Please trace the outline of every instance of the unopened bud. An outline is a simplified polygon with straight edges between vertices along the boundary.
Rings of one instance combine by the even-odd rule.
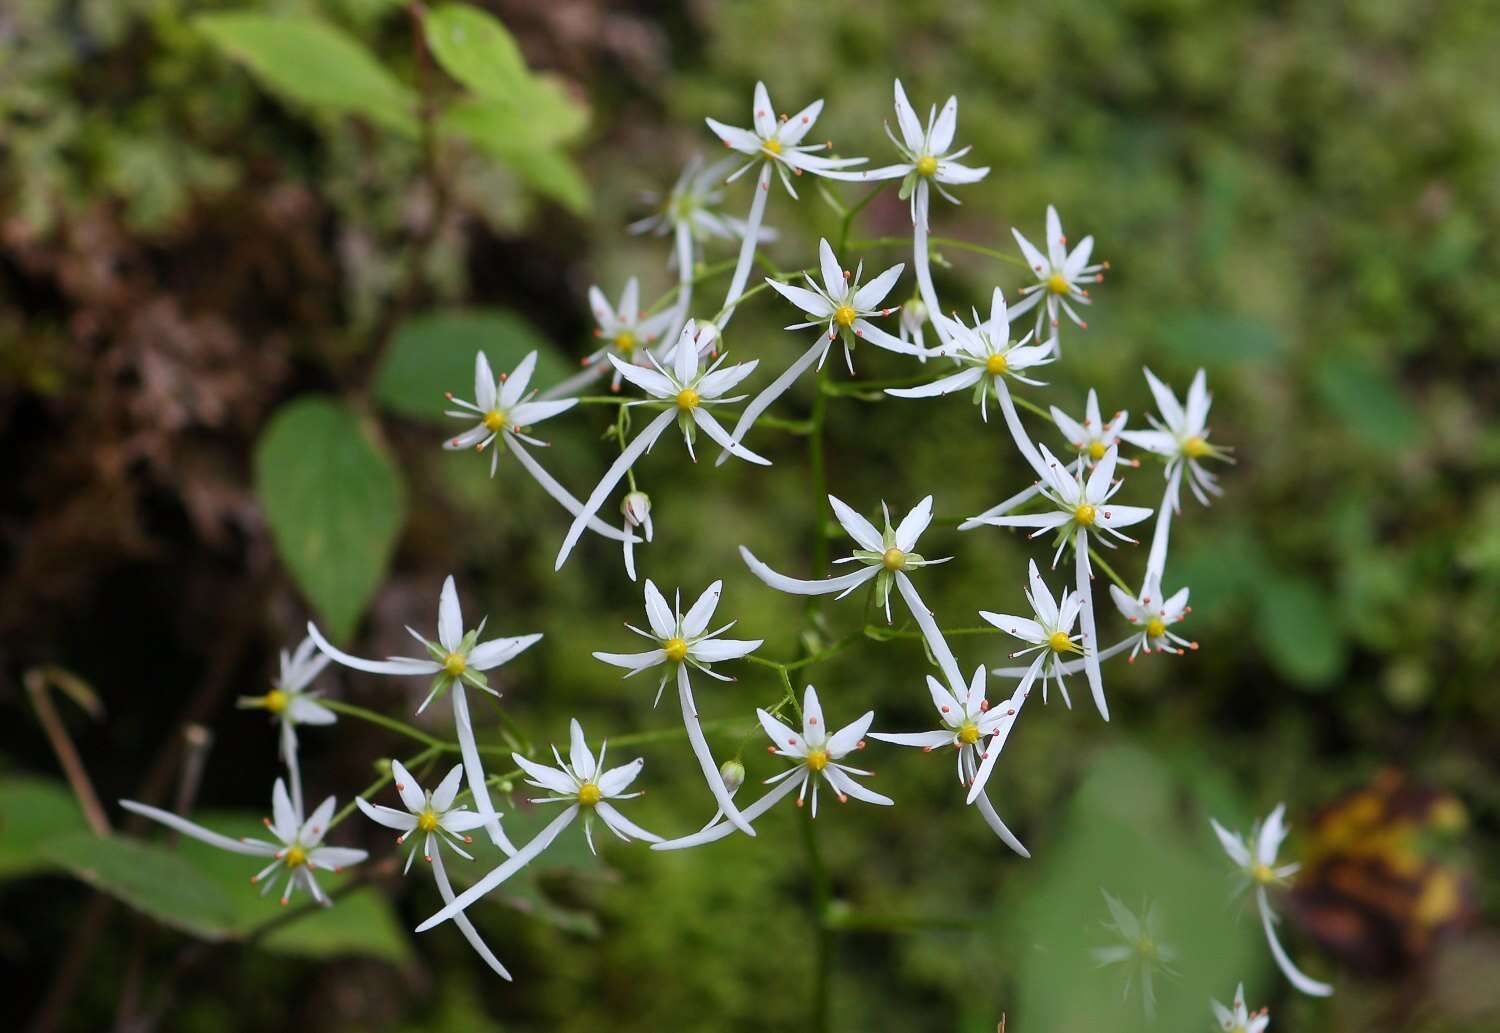
[[[746,775],[746,771],[742,763],[734,758],[725,762],[720,768],[719,773],[726,788],[732,796],[744,782]]]
[[[914,296],[902,305],[899,318],[901,327],[909,333],[914,334],[920,331],[929,318],[927,307],[919,297]]]
[[[641,525],[647,521],[650,515],[651,507],[650,497],[644,492],[638,491],[632,491],[625,496],[621,504],[621,511],[625,519],[632,527]]]

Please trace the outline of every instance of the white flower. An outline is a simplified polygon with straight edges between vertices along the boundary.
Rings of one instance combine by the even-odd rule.
[[[1056,600],[1041,577],[1035,561],[1029,562],[1029,585],[1025,593],[1033,611],[1033,619],[981,610],[979,615],[990,624],[1029,644],[1028,648],[1010,654],[1013,659],[1037,651],[1019,687],[1028,690],[1036,677],[1041,677],[1045,703],[1050,678],[1054,679],[1066,703],[1072,706],[1064,680],[1065,671],[1063,659],[1064,654],[1082,654],[1081,635],[1072,634],[1083,604],[1079,592],[1064,590]]]
[[[444,582],[439,603],[437,641],[428,640],[408,626],[407,631],[424,646],[429,658],[391,657],[383,661],[367,660],[342,652],[327,641],[310,621],[307,629],[321,651],[339,663],[357,670],[380,674],[434,676],[429,693],[417,710],[419,715],[438,693],[451,688],[456,734],[478,812],[485,817],[487,830],[494,842],[509,853],[515,852],[499,824],[499,815],[494,811],[476,742],[464,688],[466,684],[498,696],[481,673],[500,666],[541,639],[541,633],[477,642],[485,623],[466,633],[454,579],[450,575]]]
[[[300,724],[325,725],[336,722],[337,714],[317,701],[318,692],[307,691],[309,685],[323,671],[330,659],[317,652],[315,642],[309,637],[303,640],[291,654],[285,649],[280,651],[279,676],[273,681],[271,690],[263,696],[242,697],[236,702],[240,708],[266,709],[278,722],[282,731],[281,745],[284,756],[295,754],[297,744],[295,727]]]
[[[1058,309],[1062,310],[1081,328],[1087,329],[1087,325],[1068,303],[1086,305],[1093,304],[1087,288],[1079,285],[1100,282],[1103,278],[1101,270],[1108,268],[1108,263],[1088,265],[1094,242],[1092,236],[1087,236],[1069,253],[1056,208],[1049,204],[1046,215],[1047,252],[1045,256],[1016,229],[1011,230],[1027,262],[1039,281],[1022,289],[1023,298],[1014,311],[1018,315],[1037,306],[1045,299],[1045,305],[1038,308],[1036,329],[1040,333],[1044,313],[1053,328],[1059,327]]]
[[[1106,929],[1113,933],[1123,942],[1093,949],[1091,953],[1100,968],[1116,964],[1125,968],[1124,996],[1128,996],[1136,979],[1140,980],[1143,1009],[1149,1021],[1155,1019],[1155,971],[1160,968],[1164,974],[1174,976],[1178,974],[1170,965],[1180,957],[1176,949],[1162,941],[1158,911],[1154,902],[1145,904],[1139,917],[1113,896],[1100,888],[1111,915],[1111,921],[1104,923]]]
[[[925,130],[898,78],[894,83],[894,102],[901,139],[897,138],[886,123],[886,132],[903,156],[904,162],[863,173],[862,179],[888,179],[904,177],[899,196],[904,200],[912,197],[920,185],[929,181],[953,204],[961,203],[942,186],[974,183],[982,179],[990,172],[988,167],[974,168],[960,164],[955,160],[970,152],[971,146],[952,151],[956,128],[958,102],[956,96],[950,96],[939,113],[935,106],[930,111]]]
[[[842,268],[827,239],[820,239],[819,250],[822,284],[804,274],[808,289],[767,277],[766,283],[808,315],[811,321],[789,325],[784,329],[797,330],[821,325],[826,327],[827,335],[819,361],[820,368],[832,341],[842,339],[847,366],[852,373],[851,349],[857,339],[866,340],[880,347],[906,354],[918,354],[917,350],[868,322],[868,317],[882,317],[895,310],[880,305],[894,286],[904,268],[904,262],[890,267],[862,285],[862,261],[853,274]]]
[[[729,452],[749,462],[770,466],[770,461],[732,441],[728,433],[706,409],[710,406],[741,400],[744,396],[726,397],[726,393],[752,373],[760,360],[720,368],[728,354],[722,352],[713,364],[703,369],[699,353],[717,338],[717,332],[713,325],[688,321],[675,347],[670,371],[652,359],[654,369],[627,366],[611,354],[610,360],[626,379],[652,397],[629,405],[666,401],[672,403],[641,430],[609,468],[576,515],[556,558],[555,569],[561,569],[586,525],[637,459],[648,451],[675,420],[682,431],[690,455],[696,463],[694,440],[696,429],[700,429]]]
[[[1182,620],[1192,609],[1187,605],[1190,590],[1185,587],[1163,600],[1159,579],[1148,575],[1139,598],[1133,598],[1115,585],[1110,585],[1110,594],[1119,612],[1133,625],[1139,629],[1129,656],[1131,663],[1140,651],[1172,652],[1182,656],[1184,649],[1196,650],[1199,643],[1184,639],[1169,630],[1170,626]]]
[[[445,845],[464,858],[473,859],[458,843],[471,843],[473,839],[463,833],[486,824],[484,816],[453,805],[463,776],[463,765],[455,765],[434,791],[426,793],[400,761],[391,759],[391,768],[396,790],[406,810],[370,804],[360,797],[354,799],[361,811],[373,821],[403,833],[395,840],[399,845],[417,832],[418,836],[410,850],[404,871],[408,871],[419,849],[431,865],[435,883],[444,902],[449,904],[455,896],[441,856],[441,846]],[[483,941],[478,932],[465,915],[457,915],[454,921],[473,948],[492,969],[508,981],[513,977]]]
[[[1232,1010],[1221,1004],[1216,1000],[1211,1000],[1211,1006],[1220,1029],[1227,1033],[1262,1033],[1269,1025],[1268,1009],[1263,1007],[1252,1015],[1249,1011],[1245,1001],[1243,983],[1237,986]]]
[[[531,802],[567,804],[564,811],[516,853],[416,928],[420,933],[463,913],[470,905],[496,888],[542,853],[583,811],[585,815],[585,836],[593,851],[592,824],[595,813],[608,829],[624,841],[639,840],[657,844],[661,838],[627,820],[611,802],[640,796],[640,792],[626,793],[645,763],[642,758],[609,770],[603,769],[607,744],[602,745],[597,760],[587,746],[580,723],[574,718],[570,723],[571,740],[569,757],[566,762],[554,745],[555,768],[540,764],[514,753],[512,758],[527,776],[528,784],[553,794]]]
[[[1199,369],[1190,387],[1185,406],[1179,403],[1174,393],[1147,368],[1144,372],[1161,414],[1161,420],[1147,416],[1155,431],[1126,431],[1121,435],[1127,442],[1168,459],[1165,476],[1168,481],[1167,495],[1173,511],[1180,511],[1180,484],[1185,468],[1192,493],[1204,506],[1209,504],[1209,495],[1222,495],[1216,476],[1204,467],[1201,461],[1207,458],[1232,461],[1228,450],[1209,444],[1206,422],[1211,402],[1204,371]]]
[[[731,127],[711,118],[704,119],[725,146],[753,159],[727,178],[733,180],[760,159],[776,167],[788,192],[795,198],[796,194],[787,171],[798,175],[805,171],[819,174],[865,162],[865,158],[834,159],[814,154],[830,146],[825,143],[807,145],[801,144],[822,110],[823,99],[816,100],[794,115],[777,119],[764,83],[757,82],[754,90],[753,129]]]
[[[760,646],[763,640],[735,640],[718,637],[738,622],[732,621],[710,632],[708,628],[722,591],[722,581],[713,582],[684,615],[681,610],[680,593],[671,607],[650,579],[645,582],[645,602],[650,632],[626,624],[630,630],[656,644],[654,649],[639,653],[623,654],[595,651],[594,658],[629,671],[626,678],[657,666],[662,669],[654,705],[658,704],[668,679],[676,675],[684,724],[703,773],[721,811],[750,836],[756,834],[734,806],[701,727],[688,676],[689,667],[724,682],[734,680],[711,670],[714,663],[742,658]]]
[[[591,309],[598,325],[594,335],[605,342],[604,346],[583,360],[587,366],[600,361],[607,355],[616,356],[627,363],[642,366],[650,365],[650,347],[673,321],[675,314],[672,308],[642,319],[639,310],[639,290],[637,278],[631,277],[627,282],[617,306],[612,307],[598,286],[591,286],[588,295]],[[610,388],[618,392],[622,374],[615,371]]]
[[[282,869],[288,872],[280,902],[284,906],[299,886],[306,889],[318,903],[328,906],[332,901],[322,892],[313,874],[315,868],[329,869],[336,872],[365,860],[368,854],[363,850],[321,845],[335,810],[335,798],[331,796],[324,800],[305,821],[294,805],[283,781],[278,777],[273,788],[272,817],[264,819],[264,824],[277,842],[272,843],[252,838],[235,839],[212,831],[167,811],[129,800],[120,800],[122,807],[210,845],[235,853],[272,859],[271,863],[250,879],[257,884]],[[270,889],[273,879],[262,888],[262,895]]]
[[[1270,906],[1268,888],[1285,884],[1300,868],[1299,864],[1276,865],[1277,855],[1288,830],[1284,822],[1285,805],[1280,803],[1262,823],[1258,822],[1252,829],[1248,839],[1229,831],[1211,818],[1211,824],[1223,848],[1243,877],[1243,886],[1254,888],[1257,907],[1273,958],[1295,988],[1304,993],[1315,996],[1332,995],[1332,986],[1308,977],[1295,966],[1276,937],[1275,925],[1279,920]]]
[[[1094,466],[1110,447],[1118,446],[1128,417],[1128,412],[1122,410],[1115,413],[1109,421],[1102,421],[1097,392],[1092,388],[1088,391],[1084,419],[1080,422],[1074,420],[1054,405],[1049,408],[1055,424],[1059,431],[1089,467]]]
[[[931,675],[927,676],[927,685],[943,727],[933,731],[913,733],[869,733],[871,738],[899,745],[919,747],[928,752],[950,746],[954,747],[959,783],[966,788],[969,803],[977,802],[987,822],[1006,845],[1023,857],[1030,857],[1029,852],[1002,822],[984,792],[989,777],[1019,713],[1024,692],[1019,692],[1007,702],[992,707],[985,697],[985,669],[979,667],[968,685],[953,685],[951,691]]]
[[[871,772],[839,763],[850,753],[864,747],[864,736],[873,720],[873,710],[830,735],[814,686],[808,685],[805,690],[802,712],[804,729],[800,735],[763,709],[757,709],[757,717],[773,744],[767,752],[794,760],[793,766],[765,781],[777,786],[741,812],[747,820],[754,821],[795,789],[798,793],[798,806],[804,805],[811,785],[811,814],[816,817],[819,782],[826,782],[842,804],[851,797],[871,804],[892,805],[891,799],[860,784],[854,776],[873,777]],[[724,838],[736,829],[731,821],[719,821],[692,835],[653,845],[652,850],[675,850],[698,846]]]
[[[883,532],[831,494],[828,499],[840,524],[860,548],[834,563],[861,563],[861,569],[849,574],[817,581],[798,580],[775,572],[741,544],[739,552],[752,573],[769,586],[780,591],[800,595],[837,594],[840,599],[873,579],[878,601],[890,622],[889,596],[892,586],[897,588],[919,626],[948,683],[961,685],[964,681],[953,656],[929,610],[922,601],[907,572],[947,561],[952,558],[927,559],[914,552],[919,538],[932,520],[932,495],[923,499],[892,529],[888,507],[882,502],[885,524]]]
[[[629,492],[622,501],[621,509],[627,531],[644,526],[645,541],[649,542],[653,540],[654,530],[651,515],[651,501],[649,495],[639,490]],[[631,581],[636,581],[633,546],[634,537],[625,537],[623,544],[623,554],[626,571]]]
[[[1018,341],[1011,340],[1009,318],[1001,289],[993,290],[991,317],[982,323],[974,311],[972,327],[965,326],[957,316],[951,319],[935,313],[932,320],[945,326],[947,343],[942,353],[956,360],[964,369],[931,383],[908,388],[888,388],[885,393],[908,398],[931,397],[975,387],[975,403],[980,405],[983,420],[987,420],[987,398],[993,394],[998,403],[1006,389],[1004,382],[1006,376],[1034,386],[1045,386],[1040,382],[1023,375],[1022,371],[1053,361],[1051,346],[1026,344],[1032,337],[1030,331]]]
[[[465,419],[479,417],[480,422],[468,430],[444,442],[443,448],[450,450],[473,448],[480,453],[502,436],[515,437],[535,445],[546,444],[524,434],[525,430],[576,405],[576,399],[537,401],[524,397],[536,364],[537,353],[533,350],[523,358],[511,375],[496,380],[484,352],[476,353],[475,374],[475,402],[459,400],[450,392],[444,397],[461,409],[445,411],[445,415]],[[491,477],[495,474],[499,455],[498,447],[491,452]]]
[[[723,199],[722,183],[737,160],[730,157],[706,166],[700,155],[693,155],[664,199],[658,194],[646,194],[645,201],[658,207],[652,214],[629,225],[628,231],[635,234],[650,232],[660,237],[684,230],[695,240],[743,238],[746,226],[743,220],[715,211]],[[774,241],[778,234],[773,228],[761,228],[757,239],[762,243]]]
[[[1092,596],[1092,573],[1089,558],[1089,536],[1114,549],[1115,545],[1105,534],[1127,541],[1133,541],[1118,529],[1148,519],[1152,511],[1148,508],[1115,504],[1108,501],[1122,484],[1113,480],[1118,458],[1117,448],[1109,448],[1085,481],[1080,463],[1068,469],[1043,446],[1038,446],[1045,476],[1038,493],[1056,508],[1049,513],[984,515],[967,522],[970,526],[983,525],[1036,528],[1033,538],[1055,529],[1059,535],[1053,561],[1054,567],[1065,545],[1073,543],[1076,563],[1076,589],[1081,601],[1080,616],[1085,668],[1094,700],[1103,718],[1108,721],[1108,709],[1104,696]]]

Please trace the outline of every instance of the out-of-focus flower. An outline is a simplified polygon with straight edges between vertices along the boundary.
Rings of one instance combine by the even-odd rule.
[[[1125,431],[1120,435],[1129,443],[1167,458],[1165,476],[1169,483],[1167,496],[1174,511],[1180,511],[1180,483],[1185,470],[1191,490],[1200,503],[1209,505],[1209,495],[1222,495],[1216,476],[1203,465],[1203,460],[1210,459],[1233,462],[1229,450],[1208,443],[1209,430],[1206,423],[1212,397],[1206,386],[1206,376],[1202,368],[1197,372],[1188,391],[1186,406],[1180,403],[1172,391],[1147,368],[1144,372],[1161,414],[1160,420],[1148,414],[1147,419],[1155,429],[1151,431]]]
[[[583,360],[588,365],[601,361],[608,355],[637,366],[651,365],[652,347],[661,334],[674,321],[675,311],[670,309],[642,318],[639,309],[639,286],[636,277],[627,280],[617,305],[611,306],[600,288],[592,285],[587,296],[597,325],[595,336],[605,342],[602,347]],[[618,391],[622,377],[618,370],[612,375],[611,390]]]
[[[1171,966],[1179,956],[1176,949],[1162,941],[1160,917],[1155,902],[1143,904],[1142,913],[1138,916],[1112,895],[1101,889],[1111,917],[1103,925],[1122,942],[1096,948],[1091,953],[1099,967],[1118,966],[1124,969],[1125,979],[1122,997],[1128,997],[1135,984],[1139,981],[1143,1011],[1149,1021],[1154,1021],[1156,1013],[1155,981],[1158,973],[1171,976],[1179,974]]]

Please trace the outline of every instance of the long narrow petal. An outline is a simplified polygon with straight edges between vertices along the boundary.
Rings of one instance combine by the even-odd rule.
[[[733,440],[731,436],[715,418],[701,406],[691,410],[693,422],[700,428],[716,443],[725,449],[725,454],[731,454],[743,460],[759,465],[772,465],[769,460]]]
[[[747,217],[737,263],[716,324],[721,332],[727,326],[746,284],[759,238],[772,171],[772,162],[764,161],[756,183],[750,211]]]
[[[455,924],[475,951],[493,971],[508,981],[513,977],[484,942],[476,929],[466,915],[460,912],[454,916]],[[434,880],[444,904],[448,905],[454,903],[455,895],[445,869],[440,850],[433,850],[431,864]]]
[[[650,832],[626,818],[614,805],[606,801],[600,801],[594,806],[598,815],[617,835],[654,844],[662,841],[662,837]]]
[[[560,569],[576,544],[590,518],[596,514],[608,496],[634,462],[654,444],[676,418],[676,409],[667,409],[660,414],[633,439],[611,466],[584,504],[570,526],[555,563],[555,569]]]
[[[887,388],[885,393],[900,397],[912,398],[933,397],[959,391],[970,387],[979,381],[984,374],[982,367],[970,367],[929,383],[907,388]]]
[[[684,849],[699,846],[725,838],[738,829],[734,824],[721,820],[708,828],[692,835],[652,845],[651,849],[663,851]],[[803,778],[787,777],[753,804],[742,809],[741,813],[745,820],[754,821],[782,799],[800,787],[805,778],[805,773]]]
[[[467,890],[419,925],[415,931],[424,932],[460,914],[476,901],[500,885],[542,853],[577,816],[580,805],[574,804],[568,807],[531,840],[505,862],[493,869]]]
[[[1261,885],[1257,890],[1257,902],[1263,926],[1273,958],[1283,973],[1297,990],[1308,995],[1322,997],[1330,996],[1333,992],[1333,988],[1330,984],[1315,980],[1300,971],[1292,961],[1277,937],[1274,926],[1274,917],[1271,910],[1266,889]]]
[[[393,658],[386,661],[366,660],[340,651],[324,638],[313,623],[309,622],[307,626],[308,632],[317,644],[319,650],[337,662],[347,667],[372,673],[403,675],[431,674],[441,670],[441,665],[433,661],[410,658]]]
[[[178,832],[216,847],[235,853],[254,856],[272,856],[279,848],[269,844],[244,842],[215,832],[170,812],[130,800],[120,800],[120,805],[130,811],[158,822]]]
[[[974,517],[968,518],[957,526],[960,531],[969,530],[984,525],[989,518],[1005,515],[1039,493],[1041,486],[1038,482]]]
[[[789,594],[810,595],[821,595],[848,591],[876,577],[881,568],[877,565],[866,566],[859,570],[846,575],[815,581],[794,579],[778,573],[756,558],[743,544],[739,550],[742,558],[753,574],[770,587]]]
[[[703,732],[693,697],[686,663],[679,664],[677,675],[679,698],[684,723],[692,749],[716,802],[726,818],[747,835],[754,837],[756,833],[734,804],[721,776],[709,745]]]
[[[452,703],[455,722],[455,731],[468,781],[473,794],[476,811],[485,818],[487,831],[492,841],[508,855],[514,855],[516,850],[502,829],[492,803],[475,737],[463,683],[455,680],[452,691]]]
[[[536,459],[510,434],[501,434],[502,439],[521,464],[539,485],[570,514],[576,517],[583,509],[582,504],[544,469]],[[627,530],[620,530],[591,515],[586,525],[591,530],[609,540],[639,542],[639,537]]]
[[[909,577],[902,571],[896,571],[895,579],[901,594],[923,634],[931,651],[949,685],[961,685],[965,683],[956,661],[932,615],[921,599]]]
[[[792,384],[810,367],[827,348],[824,332],[820,329],[812,346],[808,349],[769,385],[753,398],[742,413],[734,428],[731,437],[736,442],[741,441],[764,411],[789,389]],[[716,465],[723,465],[730,453],[725,451],[716,460]]]
[[[981,793],[975,804],[987,825],[992,829],[1005,845],[1022,857],[1028,859],[1032,856],[1021,842],[1007,827],[986,794]]]
[[[1088,546],[1088,534],[1085,528],[1080,527],[1076,532],[1075,543],[1077,591],[1082,605],[1080,609],[1082,644],[1085,654],[1085,672],[1097,708],[1105,721],[1109,720],[1108,706],[1104,694],[1099,656],[1099,643],[1095,623]]]

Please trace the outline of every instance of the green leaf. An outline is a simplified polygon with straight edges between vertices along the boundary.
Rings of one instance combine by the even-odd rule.
[[[276,953],[317,958],[362,955],[401,964],[411,959],[410,941],[387,898],[378,891],[366,888],[338,898],[332,907],[315,911],[279,927],[256,942],[260,948]],[[259,858],[236,855],[183,836],[176,849],[225,893],[233,909],[230,927],[236,937],[245,937],[283,913],[278,901],[285,875],[263,896],[260,886],[252,886],[247,879],[267,863]],[[252,813],[239,811],[217,811],[194,814],[193,821],[232,837],[266,835],[259,821]],[[319,871],[316,876],[324,892],[334,892],[354,875]],[[300,890],[292,905],[310,899]],[[341,845],[347,841],[334,834],[329,841]]]
[[[443,131],[460,136],[485,153],[497,159],[520,176],[532,188],[578,214],[586,212],[590,203],[590,189],[585,179],[569,157],[556,148],[557,142],[567,134],[556,131],[568,129],[567,121],[554,117],[551,129],[546,126],[546,120],[524,113],[519,116],[499,103],[482,100],[470,100],[453,105],[439,117],[439,124]]]
[[[45,843],[40,850],[44,859],[59,866],[90,885],[161,922],[202,939],[219,940],[233,936],[234,909],[225,891],[185,858],[166,848],[121,837],[98,837],[83,832]]]
[[[560,87],[548,81],[539,81],[532,96],[537,103],[523,107],[487,98],[469,98],[450,105],[440,117],[439,124],[446,130],[463,136],[506,160],[508,164],[516,167],[535,150],[546,150],[571,141],[581,134],[587,123],[587,111],[571,101]]]
[[[1331,616],[1331,605],[1326,595],[1314,581],[1297,576],[1271,575],[1259,583],[1259,615],[1256,625],[1260,647],[1277,672],[1295,684],[1308,688],[1325,688],[1342,673],[1345,661],[1345,642],[1342,630]]]
[[[445,391],[472,401],[476,352],[485,352],[496,374],[511,370],[532,350],[539,352],[532,386],[546,388],[574,372],[538,331],[518,315],[501,309],[448,309],[428,312],[411,318],[398,327],[374,381],[374,396],[379,403],[401,416],[458,427],[459,423],[443,415]]]
[[[449,3],[439,5],[428,12],[424,19],[425,39],[430,50],[439,65],[455,79],[477,93],[500,100],[514,100],[528,87],[529,76],[524,58],[515,40],[502,23],[488,13],[467,4]]]
[[[1390,378],[1377,368],[1362,360],[1347,358],[1329,358],[1315,372],[1315,384],[1324,401],[1347,427],[1373,447],[1385,450],[1405,449],[1420,439],[1422,427],[1415,411]]]
[[[1285,351],[1285,342],[1273,327],[1260,320],[1224,312],[1200,311],[1185,313],[1168,318],[1162,325],[1160,333],[1166,348],[1184,363],[1213,368],[1273,359]]]
[[[404,518],[404,493],[399,473],[388,456],[367,437],[357,416],[342,405],[323,397],[303,397],[280,408],[258,441],[254,458],[256,490],[279,554],[336,639],[350,636],[362,612],[381,581]]]
[[[387,128],[412,136],[417,135],[416,94],[392,75],[360,42],[333,25],[315,18],[244,13],[217,13],[198,16],[193,23],[220,49],[249,68],[269,90],[289,100],[321,112],[361,115]]]
[[[44,870],[50,865],[39,851],[45,842],[88,830],[80,808],[71,793],[62,783],[45,779],[22,777],[8,777],[0,781],[0,878],[12,878]]]

